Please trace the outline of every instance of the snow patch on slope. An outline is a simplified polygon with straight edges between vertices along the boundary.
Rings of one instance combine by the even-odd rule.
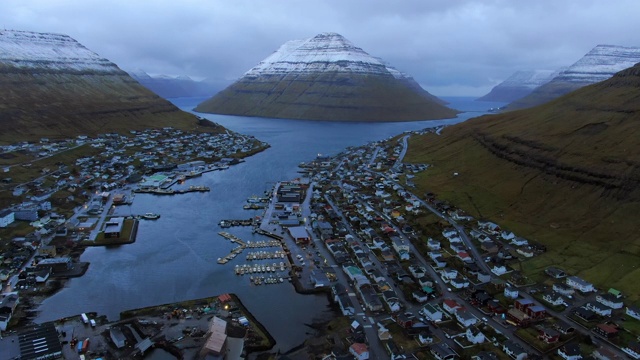
[[[0,34],[0,63],[23,69],[39,69],[71,71],[91,71],[115,73],[120,71],[117,66],[108,60],[89,50],[67,35],[47,33],[40,33],[24,31],[2,30]]]
[[[385,64],[381,60],[370,55],[337,33],[323,33],[309,39],[288,41],[272,54],[244,74],[247,77],[257,77],[267,75],[283,75],[293,73],[309,73],[335,71],[349,73],[378,74],[392,75],[397,79],[408,78],[403,73]]]
[[[607,79],[611,77],[616,73],[622,70],[633,66],[640,61],[640,47],[627,47],[612,45],[598,45],[583,57],[554,79],[564,81],[585,83],[596,83]]]

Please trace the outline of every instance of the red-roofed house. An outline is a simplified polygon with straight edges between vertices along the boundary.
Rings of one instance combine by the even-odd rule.
[[[448,312],[448,313],[453,314],[459,310],[459,309],[463,309],[464,307],[457,303],[455,300],[451,299],[445,299],[443,302],[443,309]]]
[[[349,352],[358,360],[365,360],[369,359],[369,353],[367,345],[363,343],[353,343],[349,348]]]

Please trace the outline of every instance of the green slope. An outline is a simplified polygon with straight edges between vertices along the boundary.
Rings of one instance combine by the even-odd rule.
[[[416,181],[422,191],[432,191],[477,216],[492,219],[522,236],[548,245],[549,252],[524,263],[524,270],[534,275],[550,264],[559,265],[574,274],[583,276],[602,287],[618,287],[637,299],[640,295],[640,224],[637,220],[640,212],[640,66],[636,65],[603,82],[586,87],[539,107],[479,118],[445,129],[441,136],[427,135],[412,139],[407,161],[432,163],[433,167],[421,175]]]
[[[309,75],[290,74],[282,76],[263,76],[259,78],[243,78],[210,99],[197,106],[196,111],[235,115],[280,118],[318,120],[355,121],[406,121],[450,118],[455,116],[457,112],[442,105],[441,101],[422,89],[417,89],[414,84],[396,79],[392,76],[352,74],[340,72],[326,72]]]

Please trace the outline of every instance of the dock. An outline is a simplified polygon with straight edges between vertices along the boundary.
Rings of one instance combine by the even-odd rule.
[[[259,225],[260,219],[259,219],[251,218],[253,219],[237,220],[222,220],[219,222],[219,226],[223,228],[226,228],[238,226],[255,226]]]
[[[250,242],[245,242],[236,236],[226,232],[219,232],[218,234],[234,243],[238,244],[239,246],[233,249],[229,254],[222,258],[218,258],[217,263],[220,264],[225,264],[236,257],[239,254],[246,248],[250,248],[252,249],[259,248],[276,247],[280,247],[281,245],[280,241],[274,240],[264,241]],[[285,254],[279,251],[278,253],[278,257],[281,257],[280,253]],[[265,257],[266,259],[266,252],[262,252]]]
[[[187,189],[183,189],[175,190],[171,189],[155,188],[142,188],[134,189],[133,192],[138,193],[147,193],[157,195],[170,195],[183,194],[193,192],[206,192],[210,191],[210,188],[206,186],[191,186]]]

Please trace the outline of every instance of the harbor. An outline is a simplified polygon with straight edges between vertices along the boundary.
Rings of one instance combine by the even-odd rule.
[[[133,192],[138,193],[145,193],[157,195],[170,195],[183,194],[193,192],[206,192],[210,191],[210,188],[206,186],[190,186],[186,189],[180,189],[176,190],[168,188],[138,188],[133,190]]]

